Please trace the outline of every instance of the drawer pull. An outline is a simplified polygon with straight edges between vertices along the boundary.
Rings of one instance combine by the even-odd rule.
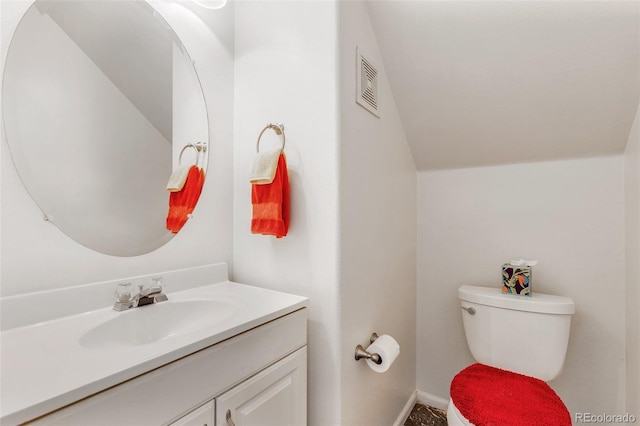
[[[235,424],[232,419],[231,414],[231,412],[229,408],[226,413],[226,417],[227,425],[230,426],[235,426]]]

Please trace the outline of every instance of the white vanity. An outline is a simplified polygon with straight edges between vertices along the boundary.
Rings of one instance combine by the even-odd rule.
[[[113,297],[114,282],[3,299],[1,308],[10,328],[0,334],[2,363],[1,380],[2,398],[0,424],[8,425],[25,423],[55,425],[234,425],[253,424],[306,425],[307,298],[221,280],[227,274],[225,265],[211,265],[206,267],[161,273],[167,284],[169,301],[116,313],[110,306],[73,313],[76,301],[93,296],[95,305]],[[44,317],[28,320],[14,317],[27,306],[38,307]],[[152,276],[134,277],[134,282],[143,282]]]

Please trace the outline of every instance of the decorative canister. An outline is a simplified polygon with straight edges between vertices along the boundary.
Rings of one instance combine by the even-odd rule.
[[[531,296],[532,292],[532,267],[538,262],[534,261],[527,261],[520,259],[502,265],[502,292],[506,294],[512,294],[524,296]]]

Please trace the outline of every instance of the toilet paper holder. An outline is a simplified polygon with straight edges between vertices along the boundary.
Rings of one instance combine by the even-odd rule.
[[[358,344],[355,349],[355,360],[357,361],[361,359],[371,359],[374,363],[379,365],[382,363],[382,359],[380,355],[376,353],[372,354],[365,350],[365,349],[362,345]],[[370,343],[376,342],[374,341],[378,339],[378,334],[374,332],[370,337]]]

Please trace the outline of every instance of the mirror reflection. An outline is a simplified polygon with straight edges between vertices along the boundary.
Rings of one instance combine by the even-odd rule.
[[[27,11],[16,30],[8,51],[3,82],[3,109],[5,130],[11,154],[19,175],[29,193],[48,219],[77,242],[97,251],[118,256],[139,255],[156,249],[169,241],[179,228],[167,229],[170,193],[167,189],[168,181],[177,170],[198,163],[202,170],[200,178],[204,179],[207,160],[206,150],[184,149],[185,145],[200,143],[206,148],[209,134],[205,102],[197,75],[187,52],[167,23],[148,3],[137,1],[50,1],[38,0]]]

